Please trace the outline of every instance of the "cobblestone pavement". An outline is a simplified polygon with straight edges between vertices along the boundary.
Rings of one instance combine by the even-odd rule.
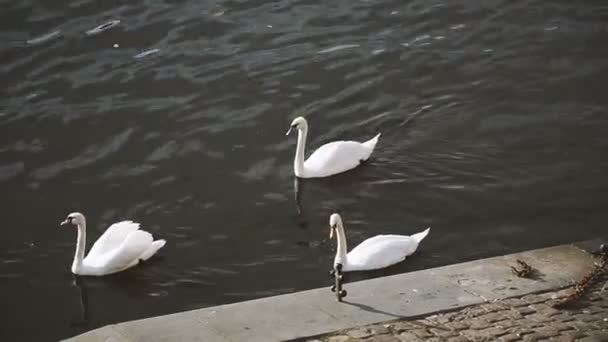
[[[557,310],[553,306],[558,298],[562,298],[572,290],[553,291],[502,300],[470,307],[457,311],[429,316],[422,319],[392,321],[329,334],[308,341],[340,342],[371,341],[387,342],[410,341],[426,341],[430,342],[441,341],[451,342],[484,341],[561,341],[608,342],[608,277],[605,273],[591,285],[584,295],[563,308]]]

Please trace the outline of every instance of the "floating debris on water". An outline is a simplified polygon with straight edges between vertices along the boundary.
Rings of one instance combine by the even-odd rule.
[[[47,41],[60,35],[61,31],[59,30],[46,34],[39,37],[27,40],[27,44],[33,45],[41,43]]]
[[[114,48],[118,48],[119,46],[120,45],[116,43],[114,44],[113,45]]]
[[[359,44],[343,44],[345,45],[340,45],[325,49],[318,51],[319,54],[328,53],[337,51],[345,49],[356,48],[354,47],[359,47]]]
[[[428,34],[423,34],[425,35],[421,35],[414,38],[411,43],[414,43],[420,41],[426,40],[431,38],[432,37]]]
[[[154,54],[159,52],[161,50],[159,49],[150,49],[152,50],[147,50],[140,53],[134,56],[134,58],[138,59]]]
[[[86,32],[87,35],[93,35],[98,34],[115,26],[119,24],[121,20],[112,20],[105,23],[87,31]]]

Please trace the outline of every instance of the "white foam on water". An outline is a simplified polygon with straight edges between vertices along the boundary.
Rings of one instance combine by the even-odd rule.
[[[42,43],[58,36],[62,32],[59,30],[57,30],[41,36],[32,39],[26,40],[27,44],[33,45]]]
[[[318,51],[319,54],[321,54],[333,52],[341,50],[353,48],[361,46],[358,44],[343,44],[345,45],[340,45],[325,49]]]
[[[161,50],[159,49],[150,49],[152,50],[147,50],[140,53],[134,56],[134,58],[138,59],[141,58],[157,53]]]
[[[118,25],[120,22],[120,20],[112,20],[105,23],[87,31],[86,32],[87,35],[93,35],[98,34],[111,28]]]

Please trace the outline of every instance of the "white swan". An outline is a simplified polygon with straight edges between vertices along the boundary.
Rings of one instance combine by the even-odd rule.
[[[304,178],[314,178],[331,176],[354,168],[369,158],[377,143],[380,133],[373,138],[367,141],[362,143],[354,141],[337,141],[326,144],[320,147],[304,162],[306,138],[308,131],[308,125],[306,119],[302,117],[297,117],[292,123],[286,134],[288,136],[293,129],[298,129],[298,134],[297,147],[294,162],[294,172],[297,177]]]
[[[378,235],[364,241],[347,254],[347,247],[343,224],[339,214],[335,213],[330,216],[330,240],[335,233],[337,236],[337,252],[334,261],[334,266],[338,264],[342,265],[342,271],[361,271],[378,269],[390,266],[402,261],[408,256],[415,252],[419,244],[429,233],[430,227],[423,231],[412,236],[398,235]]]
[[[68,215],[61,225],[70,224],[77,226],[78,232],[76,250],[71,270],[74,274],[81,275],[99,276],[119,272],[138,264],[140,260],[147,260],[166,244],[166,240],[154,240],[151,234],[139,229],[140,224],[130,221],[121,221],[110,226],[105,232],[94,244],[85,259],[86,229],[86,221],[83,214],[76,212]]]

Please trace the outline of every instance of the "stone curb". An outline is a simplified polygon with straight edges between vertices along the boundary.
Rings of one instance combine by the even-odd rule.
[[[298,339],[401,318],[414,318],[457,309],[496,300],[559,289],[570,285],[591,269],[594,261],[585,250],[597,249],[602,240],[597,239],[574,244],[551,247],[419,271],[344,284],[349,293],[342,303],[336,303],[334,294],[329,291],[329,287],[184,312],[106,326],[68,339],[70,341],[261,341],[280,341]],[[519,258],[538,270],[534,279],[519,278],[512,273],[510,268]]]

